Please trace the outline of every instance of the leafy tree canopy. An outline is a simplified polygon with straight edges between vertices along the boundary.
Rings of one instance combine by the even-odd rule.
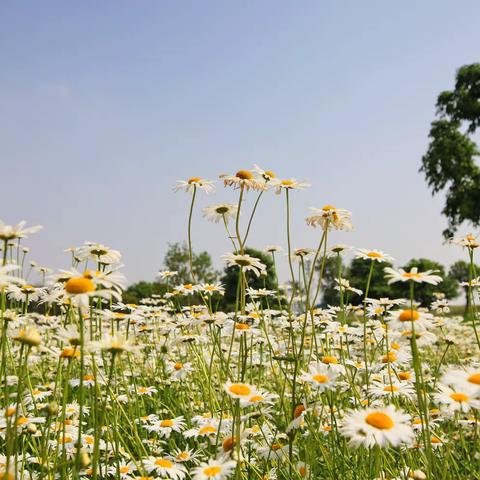
[[[412,268],[416,267],[419,271],[434,270],[444,279],[437,285],[431,285],[426,283],[416,284],[414,292],[415,301],[419,302],[422,306],[427,307],[435,300],[435,292],[443,293],[447,299],[451,299],[457,297],[459,293],[458,288],[458,282],[446,273],[444,266],[437,262],[426,258],[411,259],[403,268],[408,271]],[[409,298],[409,286],[408,282],[399,282],[391,285],[392,289],[392,295],[396,297],[405,298]]]
[[[480,169],[475,160],[480,154],[476,144],[471,138],[480,124],[480,63],[462,66],[457,72],[454,90],[441,92],[437,99],[437,120],[432,122],[429,136],[431,140],[427,152],[422,158],[422,166],[420,170],[424,173],[428,184],[434,195],[446,188],[446,202],[442,212],[447,217],[448,227],[443,233],[447,238],[453,235],[460,224],[468,220],[475,226],[480,225]]]
[[[246,271],[246,279],[249,287],[255,289],[265,288],[271,290],[277,290],[276,279],[274,264],[271,256],[261,251],[251,248],[245,248],[244,253],[259,259],[266,267],[267,276],[263,275],[258,277],[251,271]],[[235,304],[237,287],[240,270],[238,267],[232,266],[224,268],[224,273],[220,281],[225,286],[224,303],[224,309],[232,309]]]
[[[164,258],[164,268],[171,271],[176,271],[179,273],[174,277],[174,284],[180,284],[191,283],[192,280],[190,272],[189,251],[187,244],[176,242],[169,245]],[[197,253],[193,252],[192,257],[193,271],[194,271],[197,283],[206,282],[213,282],[217,280],[219,276],[219,272],[214,269],[212,263],[212,259],[207,251]]]

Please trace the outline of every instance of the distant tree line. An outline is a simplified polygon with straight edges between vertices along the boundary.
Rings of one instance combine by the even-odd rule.
[[[190,273],[188,248],[186,244],[177,242],[169,245],[163,261],[162,270],[177,271],[176,275],[167,280],[159,281],[140,281],[128,287],[123,296],[124,303],[139,303],[142,299],[157,295],[164,295],[167,289],[192,282]],[[420,271],[435,270],[444,280],[436,286],[421,284],[415,285],[415,299],[423,306],[428,307],[435,299],[435,293],[443,293],[447,299],[455,299],[463,292],[460,283],[468,280],[470,266],[464,261],[460,260],[451,265],[448,271],[441,263],[428,259],[420,258],[411,260],[402,267],[407,271],[416,266]],[[371,263],[362,259],[353,259],[349,264],[334,257],[326,258],[322,284],[322,305],[340,305],[340,294],[336,287],[340,268],[342,277],[348,280],[351,287],[364,291]],[[219,307],[227,311],[232,309],[235,304],[236,292],[239,270],[234,267],[227,267],[221,272],[214,269],[212,259],[208,252],[204,251],[199,253],[193,253],[193,267],[197,283],[211,283],[220,282],[226,288],[223,297],[216,299]],[[384,274],[384,268],[391,265],[387,263],[377,263],[374,267],[368,295],[371,298],[405,298],[409,296],[408,285],[401,282],[389,285]],[[245,253],[260,259],[266,267],[267,275],[258,277],[249,271],[246,276],[249,287],[256,289],[264,288],[270,290],[277,290],[277,277],[272,259],[264,252],[247,247]],[[348,300],[354,304],[360,304],[365,297],[351,293]],[[202,303],[199,295],[187,299],[191,303]],[[186,298],[181,301],[187,303]]]

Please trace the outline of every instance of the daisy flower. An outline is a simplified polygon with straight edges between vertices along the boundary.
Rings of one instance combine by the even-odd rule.
[[[388,284],[390,284],[401,281],[402,282],[412,281],[416,283],[427,283],[432,285],[436,285],[442,281],[442,277],[435,275],[436,270],[428,270],[424,272],[418,272],[418,268],[414,267],[408,272],[401,268],[397,270],[387,266],[384,270],[388,279],[389,278]]]
[[[229,381],[225,384],[224,388],[226,392],[231,398],[245,400],[252,397],[252,396],[257,394],[257,391],[255,387],[245,383],[233,383]]]
[[[184,466],[180,464],[174,463],[170,458],[162,457],[155,457],[151,456],[143,460],[144,468],[150,473],[154,472],[162,478],[167,478],[177,480],[183,479],[186,475],[186,470]]]
[[[438,385],[438,392],[435,396],[435,400],[439,403],[445,405],[450,412],[460,411],[464,413],[468,412],[471,409],[480,409],[480,399],[475,396],[475,389],[462,387],[459,386],[454,388],[444,385]]]
[[[150,424],[145,426],[145,429],[152,432],[157,432],[160,437],[169,438],[172,432],[181,432],[185,427],[185,422],[183,416],[178,416],[180,417],[161,419],[157,419]]]
[[[233,472],[236,466],[236,462],[232,460],[228,460],[220,458],[209,460],[207,463],[203,463],[199,466],[192,470],[193,480],[223,480],[229,477]]]
[[[234,204],[223,203],[205,207],[203,210],[203,216],[208,220],[217,223],[224,220],[226,223],[230,219],[235,219],[237,215],[238,209],[238,205]]]
[[[407,383],[401,383],[397,381],[392,381],[392,383],[387,382],[387,383],[376,382],[372,385],[371,390],[372,394],[377,397],[392,396],[396,397],[400,396],[404,396],[410,398],[414,394],[414,390],[412,385]]]
[[[21,285],[25,283],[23,279],[19,277],[11,276],[11,272],[21,269],[18,265],[5,265],[0,267],[0,290],[13,284],[17,284]]]
[[[309,365],[309,371],[303,371],[299,379],[312,385],[312,387],[322,392],[327,389],[334,388],[335,386],[335,380],[339,373],[330,368],[325,364],[320,362],[316,362]]]
[[[227,266],[235,266],[239,267],[244,271],[252,271],[257,277],[266,272],[266,266],[257,258],[251,256],[247,254],[237,254],[229,253],[222,256],[222,259],[226,261]]]
[[[223,295],[225,291],[225,287],[220,283],[214,283],[216,284],[208,283],[204,283],[200,285],[200,287],[201,291],[206,295],[212,295],[216,293],[222,295]]]
[[[99,243],[86,241],[84,245],[78,248],[75,252],[75,257],[81,261],[88,260],[92,260],[104,265],[118,263],[121,259],[121,253],[117,250],[111,249],[111,248]]]
[[[331,205],[326,205],[320,209],[318,208],[311,207],[312,215],[306,218],[306,221],[309,226],[316,227],[320,226],[323,230],[327,229],[346,230],[350,230],[353,228],[350,220],[351,216],[351,212],[345,209],[337,208]]]
[[[478,395],[480,392],[480,367],[470,367],[464,370],[457,368],[450,369],[445,372],[441,379],[441,382],[446,385],[464,387],[468,389],[476,390]]]
[[[207,194],[213,192],[215,189],[213,181],[203,179],[199,177],[192,177],[185,181],[181,180],[177,181],[177,185],[175,186],[174,191],[177,191],[181,189],[187,192],[192,192],[196,190],[196,189],[200,189],[207,193]]]
[[[379,250],[370,250],[361,248],[356,250],[355,258],[359,258],[380,263],[387,262],[393,262],[394,258],[387,254]]]
[[[390,312],[388,317],[389,325],[393,330],[406,331],[412,330],[412,324],[414,324],[416,329],[427,330],[433,327],[433,317],[431,314],[415,309],[403,309],[405,310],[394,311]]]
[[[349,438],[351,445],[357,447],[362,445],[368,448],[377,445],[380,447],[397,446],[403,443],[408,443],[412,441],[414,434],[409,422],[410,416],[404,413],[400,410],[396,410],[394,406],[390,405],[381,409],[368,409],[350,412],[343,420],[343,424],[340,430],[343,435]]]
[[[22,221],[15,225],[7,225],[0,219],[0,240],[7,242],[14,239],[25,238],[30,234],[40,231],[43,227],[39,225],[31,227],[25,228],[26,221]]]
[[[474,249],[479,247],[480,245],[478,238],[471,234],[469,234],[463,237],[455,237],[450,239],[450,242],[473,250]]]
[[[232,186],[235,188],[244,188],[247,190],[251,189],[256,190],[261,190],[265,189],[265,182],[255,178],[252,172],[248,170],[239,170],[235,175],[231,175],[225,174],[219,176],[222,178],[225,186]]]
[[[255,163],[253,168],[254,172],[262,178],[266,182],[270,182],[270,181],[275,179],[276,177],[275,173],[272,171],[268,170],[264,170],[257,165]]]
[[[291,179],[274,179],[275,193],[280,194],[284,190],[302,190],[310,186],[310,184],[304,182],[300,182],[293,178]]]
[[[160,280],[164,280],[171,277],[175,276],[179,273],[177,271],[173,271],[165,270],[163,271],[159,271],[157,275]]]

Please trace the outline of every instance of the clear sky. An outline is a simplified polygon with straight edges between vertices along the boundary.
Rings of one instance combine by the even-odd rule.
[[[259,164],[283,177],[295,177],[312,183],[311,189],[293,194],[293,245],[313,247],[319,234],[304,225],[308,207],[331,204],[353,210],[354,232],[335,235],[334,241],[383,250],[397,258],[400,264],[412,257],[426,256],[448,264],[463,255],[460,249],[443,245],[441,233],[447,224],[440,214],[444,198],[432,198],[419,169],[438,92],[452,87],[457,67],[480,60],[480,2],[431,0],[397,2],[375,1],[119,1],[44,2],[1,2],[0,7],[0,217],[9,224],[24,219],[31,224],[44,224],[45,230],[28,240],[35,261],[56,268],[69,266],[69,257],[62,250],[87,240],[98,241],[122,251],[129,280],[152,279],[161,264],[167,243],[185,239],[189,195],[171,192],[176,180],[197,176],[214,179],[220,174]],[[208,249],[215,259],[230,249],[221,227],[205,222],[198,209],[212,203],[236,200],[236,193],[218,183],[216,194],[200,198],[194,225],[194,249]],[[285,245],[284,200],[270,193],[260,205],[251,240],[252,246]]]

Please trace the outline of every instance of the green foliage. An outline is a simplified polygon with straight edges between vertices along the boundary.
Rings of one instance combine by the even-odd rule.
[[[271,290],[276,290],[277,286],[274,265],[273,261],[270,255],[258,250],[246,247],[244,253],[259,259],[266,267],[267,275],[258,277],[251,271],[246,272],[246,278],[248,287],[256,289],[265,288]],[[240,269],[234,266],[229,267],[225,267],[223,276],[220,281],[225,286],[225,293],[223,301],[223,309],[229,311],[234,309],[236,298],[237,287]]]
[[[469,221],[477,227],[480,223],[480,169],[474,160],[480,155],[476,144],[470,139],[480,124],[480,64],[472,64],[461,67],[457,72],[454,91],[444,91],[437,98],[437,115],[439,119],[432,122],[429,136],[431,140],[427,152],[422,158],[422,166],[420,171],[424,172],[428,184],[434,194],[446,189],[446,202],[442,212],[448,219],[448,228],[443,232],[445,237],[451,237],[463,221]]]
[[[176,271],[179,273],[174,277],[174,283],[178,285],[192,282],[190,271],[189,254],[188,244],[176,242],[177,243],[170,244],[164,258],[164,268],[171,271]],[[192,257],[193,271],[194,271],[197,283],[208,282],[208,283],[215,282],[219,276],[219,272],[213,269],[212,260],[208,252],[205,251],[198,253],[193,252]]]
[[[417,267],[419,271],[433,270],[444,279],[436,286],[425,283],[419,284],[415,284],[414,294],[415,300],[425,307],[428,307],[435,299],[434,292],[439,292],[445,294],[446,299],[451,299],[458,296],[458,282],[452,277],[447,274],[443,265],[435,261],[423,258],[410,260],[403,268],[408,271],[412,268]],[[392,295],[395,297],[409,298],[409,286],[408,282],[398,282],[392,285]]]
[[[448,300],[458,296],[458,280],[454,276],[446,274],[445,268],[440,263],[427,259],[411,259],[403,268],[407,271],[416,266],[420,271],[431,270],[437,270],[443,281],[436,286],[425,284],[415,284],[415,300],[419,302],[424,306],[429,306],[431,302],[435,300],[434,292],[443,292]],[[409,284],[400,282],[389,285],[383,269],[392,265],[388,263],[374,264],[370,286],[368,294],[368,298],[409,298]],[[360,289],[365,293],[371,262],[360,259],[353,259],[349,266],[344,266],[342,277],[348,279],[352,287]],[[335,278],[338,278],[338,267],[329,259],[327,261],[322,288],[324,305],[339,305],[339,294],[335,287]],[[365,296],[352,295],[349,300],[352,304],[360,304]]]
[[[467,282],[470,278],[470,264],[462,260],[460,260],[451,265],[449,272],[449,276],[457,281],[457,284],[461,282]],[[471,298],[468,294],[468,285],[463,287],[466,302],[464,312],[464,316],[466,316],[470,309]],[[475,266],[475,271],[479,273],[479,266]]]
[[[388,284],[388,279],[385,277],[384,268],[393,266],[389,262],[380,263],[374,262],[374,263],[370,285],[368,293],[368,297],[377,299],[385,297],[391,297],[391,288]],[[348,271],[350,283],[352,287],[360,289],[365,293],[369,273],[371,266],[371,262],[360,258],[358,259],[353,259]],[[357,296],[356,298],[359,304],[363,300],[364,296]]]
[[[323,292],[322,299],[322,303],[324,306],[329,305],[338,305],[340,301],[340,295],[339,291],[335,289],[336,284],[335,280],[339,278],[339,266],[343,273],[344,267],[341,256],[339,257],[335,256],[326,258],[322,281],[321,291]],[[317,270],[319,270],[319,266],[317,266]]]
[[[156,282],[141,281],[131,285],[123,292],[122,298],[124,303],[134,304],[138,304],[140,300],[144,298],[151,297],[153,294],[158,295],[163,295],[166,291],[166,286]]]

